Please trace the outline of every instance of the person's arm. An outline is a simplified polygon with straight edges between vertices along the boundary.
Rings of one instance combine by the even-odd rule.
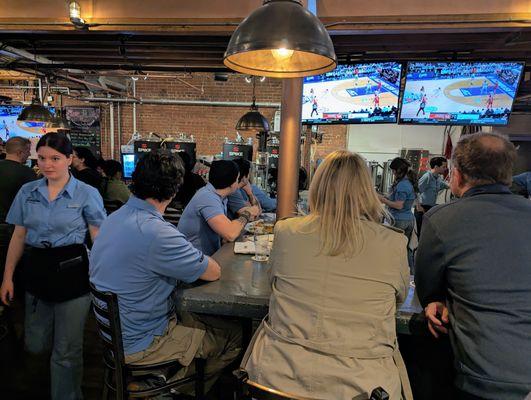
[[[410,274],[410,270],[408,261],[407,250],[407,238],[402,234],[398,251],[398,264],[400,276],[399,283],[396,296],[397,301],[397,305],[404,303],[408,295],[409,290]]]
[[[221,268],[219,264],[213,259],[209,257],[208,259],[208,263],[207,268],[205,271],[199,278],[206,281],[214,281],[219,279],[221,275]]]
[[[427,172],[423,175],[422,175],[418,182],[418,184],[419,192],[422,193],[426,191],[428,189],[430,181],[430,175],[432,175],[428,172]]]
[[[423,222],[420,240],[415,259],[415,282],[417,295],[422,306],[426,308],[424,310],[428,323],[428,327],[433,336],[438,337],[439,333],[448,333],[444,324],[448,323],[448,311],[446,307],[446,288],[445,273],[447,265],[446,254],[442,240],[438,235],[429,217],[425,217]]]
[[[240,213],[244,209],[250,207],[251,205],[249,201],[245,200],[240,190],[238,190],[227,197],[227,209],[233,214],[228,215],[236,215]]]
[[[445,273],[447,265],[446,254],[443,243],[432,223],[431,218],[425,215],[423,221],[422,230],[415,258],[415,281],[418,298],[422,306],[426,306],[429,302],[439,301],[444,302],[446,299],[446,288]]]
[[[250,213],[244,210],[237,219],[233,220],[232,221],[223,214],[217,215],[207,220],[208,225],[223,239],[226,241],[231,242],[235,240],[240,236],[241,232],[245,226],[251,219]]]
[[[275,211],[277,207],[277,203],[276,199],[271,198],[264,192],[259,188],[258,187],[253,185],[252,188],[253,193],[258,200],[260,204],[262,209],[266,212],[268,212]]]
[[[259,213],[261,213],[261,206],[259,201],[254,194],[252,190],[251,184],[249,182],[241,189],[243,189],[247,196],[249,200],[250,205],[254,207],[258,207]]]
[[[14,296],[14,292],[13,277],[15,269],[23,254],[27,229],[24,226],[16,225],[9,244],[2,284],[0,290],[0,296],[1,300],[5,305],[9,305]]]
[[[391,208],[395,209],[400,210],[403,208],[404,204],[405,201],[403,200],[392,201],[381,195],[379,195],[380,201],[384,204]]]
[[[99,227],[88,224],[90,225],[88,227],[90,235],[92,242],[94,242],[99,232]]]
[[[99,228],[101,224],[105,219],[107,215],[103,205],[103,201],[101,196],[99,192],[94,188],[90,187],[88,195],[86,200],[83,206],[83,217],[87,224],[90,235],[93,242],[99,232]]]

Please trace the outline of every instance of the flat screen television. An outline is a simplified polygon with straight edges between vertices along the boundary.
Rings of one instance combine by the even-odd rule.
[[[369,123],[397,123],[397,118],[402,64],[394,62],[373,63],[340,65],[334,70],[324,74],[304,78],[303,91],[302,120],[303,124],[346,124]]]
[[[132,178],[132,174],[135,168],[135,154],[121,154],[123,169],[123,177],[126,179],[130,179]]]
[[[402,98],[399,122],[415,124],[468,125],[507,125],[510,116],[514,100],[523,71],[524,64],[517,62],[409,62],[407,66],[405,88]]]
[[[17,121],[18,116],[25,106],[19,105],[0,105],[0,138],[5,141],[12,137],[21,136],[29,139],[34,138],[38,138],[47,132],[44,122],[27,122]],[[47,109],[53,114],[55,110],[52,106]]]

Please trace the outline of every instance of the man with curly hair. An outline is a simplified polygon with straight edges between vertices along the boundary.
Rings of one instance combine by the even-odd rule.
[[[238,324],[215,317],[202,317],[185,313],[175,314],[171,294],[179,282],[191,283],[199,279],[210,281],[218,280],[221,272],[218,263],[195,248],[175,226],[165,221],[162,216],[166,208],[176,194],[185,172],[181,159],[169,153],[155,152],[147,154],[140,159],[132,176],[132,194],[127,203],[111,215],[103,224],[90,256],[90,280],[98,290],[117,293],[126,364],[152,364],[175,359],[186,368],[181,369],[175,379],[195,372],[189,367],[195,357],[206,359],[207,390],[211,387],[220,371],[237,357],[241,349],[241,332]]]

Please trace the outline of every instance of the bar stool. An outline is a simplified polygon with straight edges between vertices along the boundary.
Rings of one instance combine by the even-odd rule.
[[[98,327],[98,332],[104,346],[103,359],[105,368],[104,379],[104,389],[101,397],[105,400],[109,398],[109,391],[114,392],[117,400],[132,398],[144,398],[169,392],[173,389],[191,382],[195,382],[195,399],[202,399],[204,394],[204,374],[205,360],[197,358],[194,359],[196,371],[193,375],[167,383],[165,377],[160,370],[171,371],[171,377],[184,367],[177,361],[170,361],[153,364],[143,365],[126,364],[124,355],[120,320],[117,297],[115,293],[98,291],[91,282],[90,287],[92,298],[92,304]],[[148,388],[143,387],[147,379],[150,384]]]

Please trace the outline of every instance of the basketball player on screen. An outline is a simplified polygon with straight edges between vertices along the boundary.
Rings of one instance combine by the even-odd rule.
[[[377,84],[377,86],[376,90],[379,95],[381,92],[382,86],[382,82],[380,79]]]
[[[419,109],[417,112],[416,116],[418,116],[421,111],[422,111],[423,116],[425,116],[425,107],[427,102],[427,98],[425,94],[423,94],[420,100]]]
[[[494,101],[492,93],[491,95],[490,93],[486,102],[487,111],[490,110],[492,111],[493,107],[493,101]]]
[[[380,100],[379,95],[376,91],[374,94],[373,102],[374,106],[374,110],[376,110],[380,108]]]
[[[487,80],[484,80],[482,86],[481,90],[480,95],[486,94],[488,91],[488,85]]]
[[[313,117],[314,111],[317,116],[318,116],[318,106],[317,99],[318,98],[314,97],[312,103],[312,109],[311,116],[309,117]]]

